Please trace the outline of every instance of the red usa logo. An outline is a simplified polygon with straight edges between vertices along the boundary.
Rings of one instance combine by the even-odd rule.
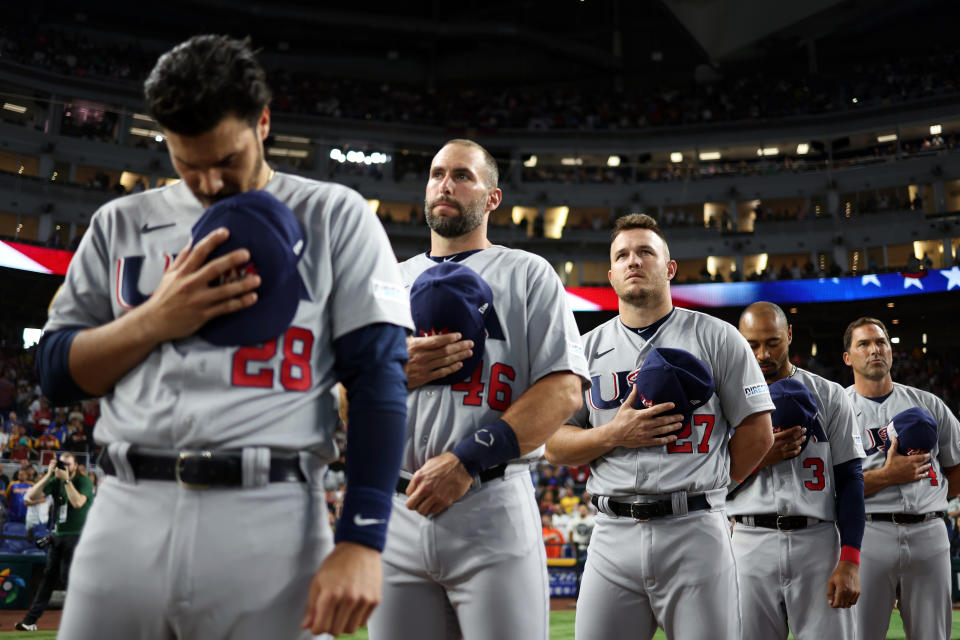
[[[220,285],[238,281],[249,275],[255,275],[259,273],[254,263],[252,261],[238,267],[236,267],[222,274],[215,282]]]

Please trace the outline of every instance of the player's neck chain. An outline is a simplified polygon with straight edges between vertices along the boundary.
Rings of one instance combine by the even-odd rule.
[[[791,378],[794,377],[797,371],[798,367],[795,365],[791,365],[791,370],[789,375],[787,376]]]

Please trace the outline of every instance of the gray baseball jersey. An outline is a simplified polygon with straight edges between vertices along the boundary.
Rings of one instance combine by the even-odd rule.
[[[864,471],[879,469],[886,463],[886,452],[879,447],[887,440],[885,429],[894,416],[908,408],[921,407],[929,411],[939,425],[938,443],[931,453],[931,473],[920,480],[889,486],[866,497],[867,520],[861,550],[861,595],[856,608],[859,639],[876,640],[885,638],[894,602],[898,603],[907,637],[937,640],[945,640],[951,636],[952,619],[949,544],[945,527],[939,518],[933,517],[923,522],[902,525],[891,522],[870,520],[870,514],[893,513],[928,514],[947,509],[947,483],[941,469],[960,463],[960,424],[940,399],[930,393],[895,382],[893,391],[880,402],[858,395],[852,385],[845,390],[851,399],[861,428],[866,457]]]
[[[111,460],[117,460],[118,476],[104,479],[76,552],[61,636],[72,639],[101,638],[106,618],[115,637],[158,638],[177,637],[304,638],[313,634],[298,630],[313,574],[333,545],[320,477],[322,463],[334,457],[333,340],[363,326],[381,321],[412,328],[408,299],[385,232],[362,198],[344,187],[277,173],[264,188],[292,209],[304,232],[305,248],[298,269],[310,300],[301,300],[291,327],[282,336],[258,346],[217,347],[196,336],[160,344],[103,398],[94,437],[110,447]],[[191,227],[204,211],[183,182],[111,201],[96,213],[52,305],[46,330],[103,325],[142,303],[155,289],[165,268],[191,237]],[[133,481],[122,453],[130,444],[168,449],[242,449],[244,454],[244,477],[268,477],[270,448],[301,451],[302,468],[310,473],[310,483],[273,483],[236,489],[193,491],[167,481]],[[238,589],[252,574],[262,579],[262,587]]]
[[[310,299],[301,301],[291,327],[281,336],[260,346],[220,348],[194,336],[161,344],[103,398],[94,437],[103,444],[119,441],[167,449],[238,448],[253,446],[312,451],[329,460],[334,457],[333,431],[335,410],[329,390],[335,383],[333,341],[361,326],[381,322],[412,328],[408,302],[388,239],[376,217],[358,194],[342,186],[279,173],[264,188],[292,209],[304,232],[305,248],[298,268]],[[192,225],[204,211],[183,182],[114,200],[95,213],[68,271],[63,288],[54,299],[45,330],[103,325],[143,302],[156,286],[167,266],[190,238]]]
[[[861,434],[849,399],[841,386],[798,367],[792,376],[809,389],[815,398],[818,409],[816,419],[823,432],[818,434],[816,428],[808,429],[806,445],[799,455],[759,471],[744,488],[727,501],[726,510],[731,515],[741,515],[775,513],[782,515],[799,515],[830,521],[836,520],[836,502],[833,466],[857,458],[865,457],[861,443]],[[774,425],[775,428],[788,428],[797,425]]]
[[[530,253],[500,246],[495,246],[466,256],[461,263],[477,272],[489,285],[493,293],[494,313],[501,329],[499,335],[488,335],[482,364],[469,381],[447,385],[425,385],[408,394],[407,439],[402,468],[413,473],[428,459],[452,449],[456,443],[499,417],[512,401],[539,379],[553,372],[570,371],[587,380],[587,369],[578,330],[561,282],[548,262]],[[400,264],[407,287],[411,285],[422,272],[437,264],[424,253]],[[541,448],[524,457],[533,460],[543,455]]]
[[[384,595],[368,626],[372,639],[443,640],[462,637],[466,640],[500,640],[504,638],[546,640],[548,632],[549,596],[545,554],[538,511],[526,459],[540,456],[539,450],[508,467],[505,478],[491,480],[470,491],[443,512],[426,518],[404,507],[406,496],[396,494],[384,557]],[[548,374],[567,371],[579,375],[587,384],[587,369],[576,325],[558,276],[544,259],[523,251],[494,246],[468,255],[460,261],[478,273],[491,287],[497,326],[488,329],[482,365],[468,381],[446,385],[425,385],[408,394],[407,442],[402,467],[408,474],[416,471],[427,459],[451,450],[457,442],[498,417],[529,387]],[[419,274],[437,263],[422,254],[400,265],[408,286]]]
[[[747,342],[732,325],[699,312],[677,308],[646,338],[614,318],[584,336],[593,386],[585,393],[585,404],[571,422],[585,428],[610,422],[627,396],[638,369],[653,347],[683,348],[704,361],[712,372],[716,385],[716,394],[699,408],[671,445],[635,449],[619,447],[591,462],[592,473],[586,487],[591,493],[629,502],[680,499],[686,493],[708,493],[711,509],[643,521],[611,516],[601,508],[591,540],[577,605],[576,632],[577,640],[604,640],[622,636],[625,619],[637,639],[651,639],[659,625],[669,637],[687,640],[740,640],[739,590],[728,524],[722,506],[729,478],[729,433],[750,415],[774,409],[766,383]]]
[[[939,425],[937,446],[931,453],[931,477],[906,484],[889,486],[866,497],[866,513],[907,513],[920,514],[935,511],[945,511],[947,507],[947,484],[942,473],[942,468],[960,464],[960,423],[940,399],[929,392],[894,382],[894,389],[888,397],[879,403],[857,394],[853,386],[847,387],[846,392],[851,399],[862,431],[863,445],[867,457],[863,465],[864,471],[877,469],[884,466],[887,452],[879,447],[886,442],[886,427],[897,414],[909,408],[920,407],[928,411]]]
[[[637,372],[651,348],[664,347],[685,349],[706,363],[715,378],[716,394],[693,414],[692,424],[685,425],[676,442],[662,447],[616,448],[591,463],[591,475],[586,488],[593,495],[622,496],[641,494],[666,494],[680,490],[696,493],[725,488],[729,482],[729,451],[727,445],[730,431],[749,415],[774,409],[766,383],[747,342],[732,325],[697,311],[675,308],[664,324],[647,341],[615,317],[584,335],[584,347],[589,359],[592,385],[581,408],[570,423],[585,428],[610,422],[629,393]]]
[[[788,623],[796,638],[852,638],[857,625],[853,609],[831,608],[825,596],[828,581],[838,562],[840,547],[836,524],[836,487],[832,466],[863,457],[860,431],[849,399],[841,386],[797,367],[791,376],[809,389],[815,398],[818,410],[815,424],[808,428],[806,445],[797,456],[758,471],[741,490],[728,500],[726,508],[730,515],[780,514],[816,518],[825,522],[801,530],[785,531],[736,523],[733,538],[740,588],[744,640],[785,640],[788,636]],[[773,425],[781,429],[797,425]]]

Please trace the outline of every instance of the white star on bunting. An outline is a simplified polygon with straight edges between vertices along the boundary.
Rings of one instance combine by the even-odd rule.
[[[960,288],[960,267],[954,266],[949,270],[939,270],[940,274],[948,279],[947,287],[947,291],[951,290],[955,286]]]

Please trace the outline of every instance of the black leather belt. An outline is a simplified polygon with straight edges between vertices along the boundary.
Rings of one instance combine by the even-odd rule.
[[[504,476],[507,466],[506,464],[501,464],[487,469],[479,474],[479,479],[481,484]],[[410,480],[402,477],[398,479],[396,487],[396,493],[405,494],[410,482]]]
[[[639,521],[674,515],[672,503],[668,500],[645,503],[626,503],[610,500],[607,507],[616,515],[622,517],[629,517]],[[711,507],[705,495],[701,494],[687,498],[688,511],[703,510],[710,509]],[[593,504],[599,508],[599,501],[598,496],[592,496],[591,500]]]
[[[162,453],[158,452],[146,453],[132,449],[127,454],[127,460],[137,480],[158,480],[175,481],[182,486],[194,489],[213,487],[243,486],[242,455],[241,451],[190,451]],[[282,453],[271,451],[269,482],[305,482],[306,478],[300,467],[299,456],[295,453]],[[107,475],[119,475],[105,448],[98,463]]]
[[[945,517],[946,513],[941,511],[924,514],[892,513],[870,513],[866,514],[866,519],[870,521],[879,521],[892,522],[899,525],[914,524]]]
[[[809,518],[805,516],[787,516],[775,514],[759,514],[747,516],[741,515],[734,516],[735,521],[754,526],[787,531],[803,529],[814,524],[820,524],[820,520]]]

